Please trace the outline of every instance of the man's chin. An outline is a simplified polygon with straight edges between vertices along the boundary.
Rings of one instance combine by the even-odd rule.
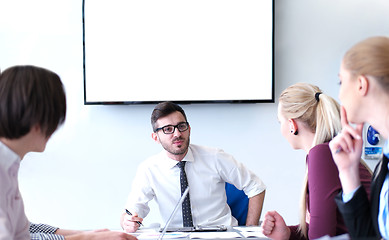
[[[181,155],[183,155],[187,153],[189,147],[189,143],[188,145],[184,144],[181,144],[177,145],[172,145],[168,146],[162,145],[165,150],[169,153],[176,156]]]
[[[186,153],[186,151],[173,151],[175,152],[171,152],[171,154],[176,155],[182,155]]]
[[[183,145],[180,145],[176,147],[179,148],[171,152],[171,154],[176,155],[182,155],[186,153],[187,152],[187,148],[185,149],[184,150]]]

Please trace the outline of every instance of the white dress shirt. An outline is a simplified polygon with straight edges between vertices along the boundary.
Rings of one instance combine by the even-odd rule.
[[[23,202],[18,186],[18,172],[21,160],[19,156],[12,151],[0,141],[0,240],[25,240],[30,239],[29,228],[29,222],[25,214]]]
[[[219,149],[200,146],[191,144],[185,157],[182,161],[187,161],[185,168],[188,180],[193,221],[194,225],[218,225],[237,226],[237,220],[232,217],[230,209],[226,201],[225,182],[231,183],[239,189],[243,189],[248,197],[252,197],[264,191],[266,187],[262,181],[242,164],[238,162],[230,155]],[[160,153],[151,157],[142,163],[138,168],[126,206],[130,211],[137,212],[140,217],[145,218],[150,210],[148,202],[154,199],[158,204],[161,216],[165,224],[178,201],[181,195],[180,184],[180,169],[176,165],[178,161],[168,158],[164,150]],[[181,205],[171,222],[170,227],[183,227]]]

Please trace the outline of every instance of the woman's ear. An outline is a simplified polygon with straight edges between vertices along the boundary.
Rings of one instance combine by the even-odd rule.
[[[358,87],[359,93],[362,95],[360,96],[365,96],[367,93],[369,89],[369,83],[370,79],[364,75],[360,75],[358,78],[358,83],[359,83]]]
[[[298,126],[295,120],[294,119],[290,119],[288,120],[289,124],[289,127],[292,134],[297,135],[298,131]]]

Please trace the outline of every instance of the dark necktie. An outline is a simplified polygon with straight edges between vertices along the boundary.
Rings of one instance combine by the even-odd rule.
[[[192,218],[190,201],[189,192],[182,204],[182,208],[183,224],[184,227],[193,227],[193,222]],[[185,171],[185,166],[186,162],[184,161],[179,161],[177,165],[180,169],[180,173],[181,191],[181,195],[183,194],[186,189],[188,185],[187,177]]]

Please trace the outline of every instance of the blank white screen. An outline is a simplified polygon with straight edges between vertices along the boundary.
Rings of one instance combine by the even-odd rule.
[[[85,80],[85,103],[124,102],[191,101],[260,101],[273,100],[273,0],[198,0],[194,1],[182,0],[91,0],[84,2]]]

